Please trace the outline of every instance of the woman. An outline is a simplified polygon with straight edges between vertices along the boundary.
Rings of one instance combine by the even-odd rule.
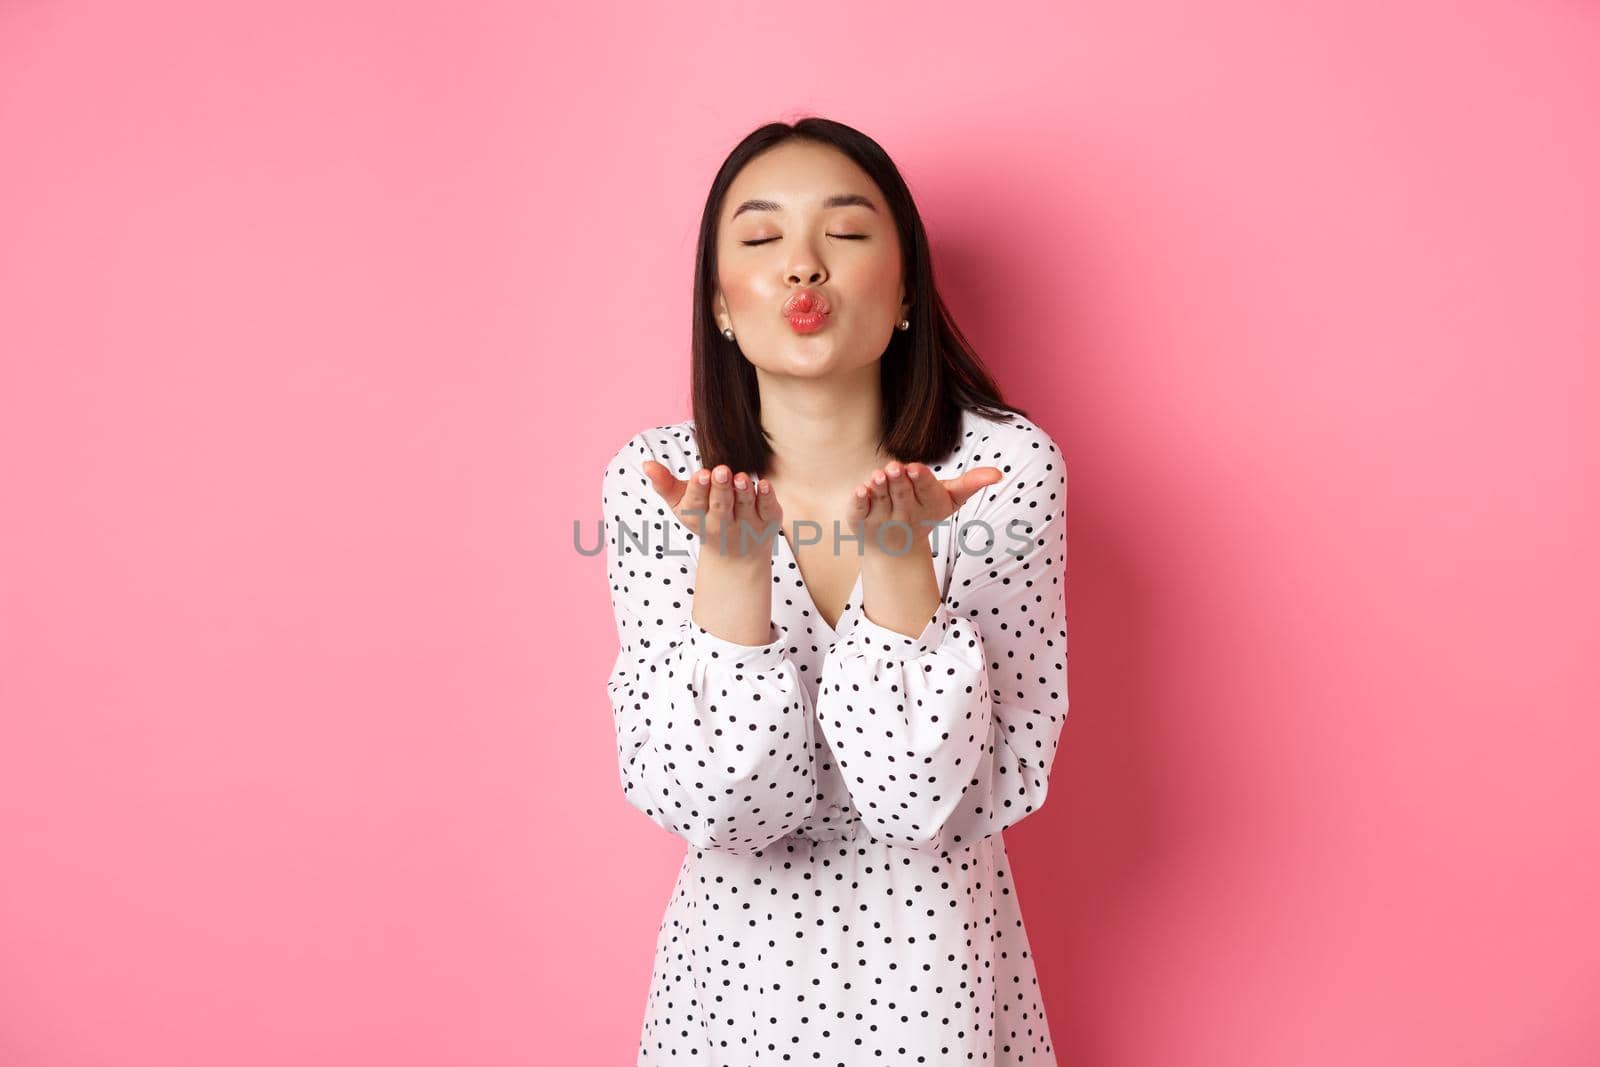
[[[694,304],[693,419],[640,431],[609,460],[604,475],[608,573],[621,648],[609,681],[623,790],[631,805],[690,844],[660,929],[638,1055],[639,1064],[869,1063],[1054,1064],[1051,1039],[1001,832],[1042,805],[1067,706],[1064,586],[1066,470],[1053,438],[1001,398],[934,292],[926,233],[900,173],[875,141],[838,122],[810,118],[758,128],[733,151],[714,180],[702,222]]]

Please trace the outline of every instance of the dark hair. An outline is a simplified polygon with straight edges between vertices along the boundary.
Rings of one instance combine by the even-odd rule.
[[[701,223],[695,271],[691,387],[695,433],[703,467],[727,464],[733,471],[764,475],[769,469],[773,449],[760,423],[758,383],[754,367],[716,327],[711,309],[717,273],[716,240],[718,221],[728,188],[746,164],[767,149],[795,139],[833,146],[859,165],[881,189],[897,226],[912,322],[909,331],[896,330],[880,361],[883,434],[879,447],[902,462],[937,463],[946,458],[959,443],[962,409],[975,409],[1004,420],[1012,413],[1027,417],[1026,412],[1003,401],[996,383],[952,319],[934,285],[929,243],[914,200],[894,162],[872,138],[846,125],[819,117],[805,117],[791,125],[779,121],[761,126],[744,138],[726,158],[711,185]]]

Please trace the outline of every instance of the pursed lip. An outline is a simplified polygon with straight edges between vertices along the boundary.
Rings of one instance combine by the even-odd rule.
[[[791,295],[784,303],[781,312],[786,318],[798,315],[829,314],[830,308],[826,299],[819,291],[811,289],[802,289]],[[810,307],[803,306],[808,296],[810,301]]]

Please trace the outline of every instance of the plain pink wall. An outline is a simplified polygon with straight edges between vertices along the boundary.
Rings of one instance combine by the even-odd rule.
[[[105,4],[13,0],[0,6],[0,425],[4,493],[0,750],[0,1061],[8,1066],[631,1064],[656,928],[684,846],[633,811],[620,794],[604,682],[616,645],[602,562],[573,550],[573,520],[594,543],[602,464],[638,428],[684,418],[694,229],[715,165],[760,122],[818,112],[864,128],[903,166],[933,236],[942,292],[1005,386],[1060,442],[1069,460],[1071,715],[1048,806],[1008,834],[1063,1065],[1585,1065],[1600,1061],[1597,517],[1600,9],[1582,2],[1269,4],[568,5],[428,3]]]

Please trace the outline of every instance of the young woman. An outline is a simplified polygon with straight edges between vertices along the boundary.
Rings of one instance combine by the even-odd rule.
[[[731,153],[714,180],[701,225],[693,317],[692,419],[639,431],[610,458],[603,476],[608,572],[621,649],[609,680],[623,792],[634,807],[690,843],[660,929],[638,1054],[638,1064],[1055,1064],[1051,1038],[1001,832],[1042,805],[1068,706],[1064,589],[1066,469],[1055,441],[1020,409],[1007,405],[934,291],[927,235],[898,169],[874,140],[839,123],[813,118],[758,128]]]

